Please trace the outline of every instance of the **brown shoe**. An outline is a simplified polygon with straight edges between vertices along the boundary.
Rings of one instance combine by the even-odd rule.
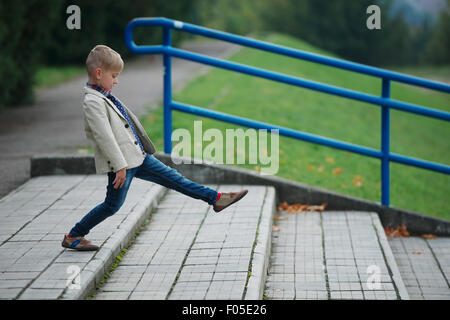
[[[95,245],[94,245],[83,237],[67,237],[67,235],[65,235],[63,240],[62,243],[62,247],[73,249],[80,251],[95,251],[99,249],[99,247]]]
[[[243,198],[248,192],[248,190],[243,190],[239,192],[222,193],[218,201],[214,204],[213,208],[215,212],[219,212],[236,202]]]

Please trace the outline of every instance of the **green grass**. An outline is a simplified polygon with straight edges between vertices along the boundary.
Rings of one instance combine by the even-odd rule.
[[[426,78],[437,81],[448,83],[450,83],[450,65],[439,66],[427,65],[422,66],[406,67],[392,67],[391,70],[399,72],[409,74],[415,76]]]
[[[35,88],[46,88],[51,87],[72,79],[76,77],[85,73],[85,67],[81,66],[40,66],[35,75]]]
[[[249,118],[377,149],[380,148],[381,107],[346,99],[219,69],[214,69],[207,74],[196,79],[173,98],[177,101],[216,110],[225,113]],[[380,164],[379,160],[280,136],[280,167],[277,175],[295,181],[378,202],[381,196]],[[450,213],[447,207],[450,190],[450,178],[446,175],[391,163],[391,205],[450,220]],[[391,151],[397,153],[433,161],[449,164],[450,148],[450,128],[446,122],[391,110]],[[245,48],[234,55],[230,60],[308,79],[376,95],[381,95],[381,80],[372,77]],[[392,98],[443,110],[450,111],[450,100],[448,95],[393,82],[391,89]],[[234,125],[173,111],[173,129],[186,128],[192,133],[194,120],[203,120],[203,132],[209,128],[216,128],[221,130],[238,128]],[[163,123],[162,108],[160,107],[141,119],[158,150],[163,151]],[[266,41],[321,54],[333,56],[295,38],[273,33],[260,37]],[[258,166],[246,164],[241,167],[257,170]],[[340,175],[332,172],[337,168],[341,169]],[[203,147],[210,143],[205,141]]]

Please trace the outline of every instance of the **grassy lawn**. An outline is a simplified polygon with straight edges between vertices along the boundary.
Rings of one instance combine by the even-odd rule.
[[[214,70],[190,83],[184,90],[174,96],[173,100],[278,125],[377,149],[380,148],[381,107],[324,94],[219,69]],[[279,176],[295,181],[378,202],[381,196],[380,160],[374,159],[289,138],[280,137],[279,153],[280,159]],[[447,207],[450,190],[450,177],[445,175],[391,163],[391,205],[403,208],[450,220],[450,212]],[[391,115],[391,148],[392,152],[449,164],[450,152],[450,126],[443,121],[425,118],[392,110]],[[381,95],[381,80],[371,77],[246,48],[237,53],[230,60],[279,72],[376,95]],[[448,95],[394,83],[391,88],[391,96],[395,99],[444,110],[450,111],[450,100]],[[173,129],[182,128],[188,129],[193,137],[193,121],[202,120],[203,132],[209,128],[216,128],[225,133],[225,129],[238,127],[230,124],[173,111]],[[159,151],[163,151],[163,124],[162,107],[142,117],[142,121]],[[330,56],[331,55],[294,38],[278,34],[269,34],[261,37],[266,41]],[[241,165],[257,171],[260,165]],[[203,148],[210,142],[203,141]]]
[[[85,66],[40,66],[35,75],[35,88],[46,88],[54,86],[69,80],[80,75],[85,74]]]

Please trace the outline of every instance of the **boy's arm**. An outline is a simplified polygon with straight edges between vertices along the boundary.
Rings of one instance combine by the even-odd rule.
[[[86,120],[92,133],[93,138],[103,153],[110,165],[110,166],[114,172],[127,167],[127,163],[119,147],[111,128],[103,100],[102,102],[92,99],[86,99],[83,104],[84,114]]]

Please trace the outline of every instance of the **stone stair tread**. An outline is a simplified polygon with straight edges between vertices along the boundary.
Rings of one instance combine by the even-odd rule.
[[[377,214],[372,212],[352,211],[338,211],[306,212],[294,214],[289,214],[283,211],[278,211],[277,215],[285,218],[274,221],[278,231],[273,233],[272,255],[268,272],[267,287],[264,295],[269,299],[409,299],[408,295],[402,280]]]
[[[265,186],[222,185],[220,186],[208,185],[220,192],[235,191],[245,189],[249,190],[247,196],[232,206],[217,214],[206,203],[185,196],[174,191],[169,191],[153,213],[148,224],[143,229],[127,251],[119,265],[111,274],[107,282],[95,293],[94,300],[110,299],[162,299],[173,300],[206,299],[210,300],[223,299],[242,299],[249,298],[257,299],[262,296],[264,274],[267,264],[266,258],[270,251],[267,246],[269,238],[259,231],[270,229],[275,201],[274,188]]]

